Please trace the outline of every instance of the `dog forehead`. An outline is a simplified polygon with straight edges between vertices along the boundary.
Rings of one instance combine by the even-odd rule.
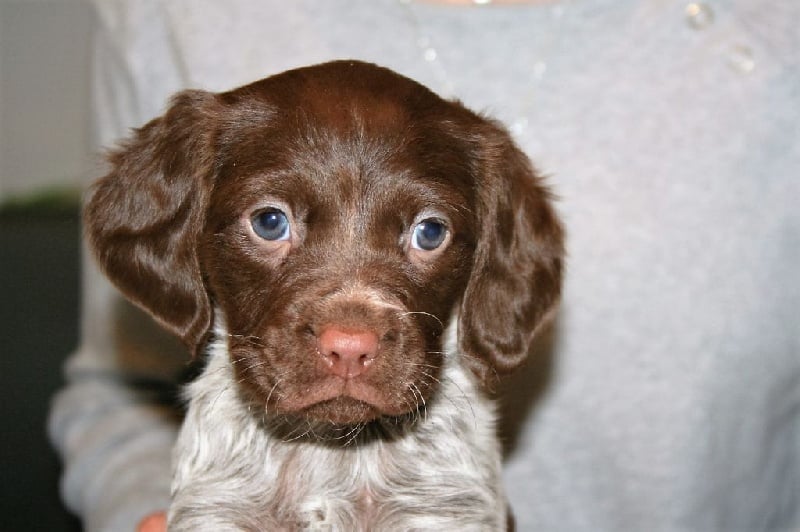
[[[439,105],[447,106],[447,102],[419,83],[389,69],[372,64],[356,61],[334,61],[326,63],[290,70],[274,75],[232,91],[225,95],[235,98],[242,95],[249,97],[258,96],[271,102],[280,108],[304,107],[312,108],[321,113],[340,110],[347,107],[348,103],[375,103],[385,106],[393,105],[410,110],[421,110]]]
[[[423,123],[433,124],[457,116],[463,118],[469,114],[461,105],[443,99],[419,83],[384,67],[356,61],[335,61],[286,71],[217,96],[226,109],[222,120],[224,136],[245,129],[267,124],[286,130],[306,128],[310,125],[343,135],[368,133],[375,135],[399,132]]]
[[[236,210],[260,205],[271,200],[299,209],[326,206],[331,213],[374,211],[417,212],[427,207],[468,206],[474,202],[474,179],[470,172],[467,156],[459,153],[433,161],[420,156],[419,150],[395,139],[377,139],[370,135],[347,139],[317,130],[288,139],[282,132],[280,142],[257,143],[270,146],[265,149],[249,150],[225,164],[213,190],[215,200],[212,205],[234,214]],[[443,154],[444,149],[428,151],[430,157]]]
[[[218,162],[212,209],[225,219],[232,219],[238,211],[265,203],[265,198],[277,199],[284,205],[310,208],[327,204],[330,211],[361,213],[370,209],[374,212],[393,212],[406,218],[431,207],[454,205],[472,206],[477,173],[475,144],[464,139],[479,118],[458,104],[441,99],[423,86],[390,70],[370,64],[342,61],[288,71],[220,96],[226,104],[218,144]]]
[[[389,185],[397,180],[406,182],[410,179],[421,186],[430,181],[440,188],[466,184],[469,152],[466,144],[453,136],[453,125],[465,117],[467,125],[471,115],[459,105],[443,100],[421,85],[382,67],[364,63],[340,61],[286,72],[222,95],[226,109],[219,138],[220,158],[220,185],[248,180],[257,188],[259,183],[296,189],[298,185],[337,188],[330,193],[351,195],[361,189]]]

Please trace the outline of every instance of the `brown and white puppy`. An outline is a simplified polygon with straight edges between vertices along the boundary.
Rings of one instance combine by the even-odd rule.
[[[177,94],[165,115],[147,124],[111,156],[112,171],[94,186],[85,211],[87,234],[101,266],[121,291],[208,361],[205,371],[190,387],[188,412],[176,449],[170,530],[503,530],[507,519],[491,389],[496,377],[521,365],[537,329],[558,301],[562,271],[562,231],[546,191],[529,162],[502,127],[389,70],[360,62],[342,61],[293,70],[220,95],[193,90]]]

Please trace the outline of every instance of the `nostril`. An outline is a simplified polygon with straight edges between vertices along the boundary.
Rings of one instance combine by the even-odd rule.
[[[355,363],[360,365],[364,365],[368,364],[372,361],[373,357],[365,353],[358,356],[351,359],[347,356],[343,357],[337,352],[334,351],[327,355],[329,358],[331,363],[347,363],[349,359],[351,363]]]
[[[377,356],[379,339],[373,331],[368,331],[344,329],[336,326],[329,326],[322,331],[318,338],[318,349],[330,372],[341,377],[348,378],[360,375],[368,368]]]

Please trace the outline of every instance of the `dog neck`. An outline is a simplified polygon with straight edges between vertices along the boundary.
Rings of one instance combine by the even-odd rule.
[[[254,406],[241,400],[227,346],[228,333],[222,319],[217,319],[216,331],[208,350],[208,364],[202,375],[187,388],[189,407],[175,453],[173,495],[179,508],[187,508],[194,493],[212,494],[216,501],[206,501],[206,506],[228,512],[223,522],[238,522],[246,529],[276,529],[330,525],[335,530],[395,529],[392,519],[403,518],[395,525],[408,526],[408,511],[421,514],[418,529],[453,526],[452,519],[438,524],[436,516],[461,516],[465,530],[486,517],[485,512],[472,510],[490,504],[499,507],[498,515],[503,516],[505,504],[500,481],[500,453],[495,432],[495,403],[481,391],[471,372],[464,367],[456,347],[457,319],[450,320],[445,341],[445,356],[440,388],[426,405],[402,424],[402,430],[385,430],[388,423],[380,423],[384,430],[367,430],[358,436],[322,442],[310,437],[287,439],[284,433],[275,433]],[[442,511],[418,512],[419,508],[434,505]],[[215,515],[203,515],[204,523],[213,522]],[[497,523],[483,523],[490,529],[502,529]],[[203,488],[203,484],[213,484],[213,489]],[[443,510],[449,504],[452,511]]]

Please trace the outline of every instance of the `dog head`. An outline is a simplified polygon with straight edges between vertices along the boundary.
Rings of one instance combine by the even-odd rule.
[[[341,61],[289,71],[226,93],[183,92],[173,99],[167,113],[144,126],[110,156],[111,171],[94,186],[85,209],[86,234],[102,268],[121,291],[197,352],[206,342],[216,315],[224,320],[232,362],[245,394],[268,411],[345,425],[415,412],[435,392],[443,362],[443,333],[452,316],[458,318],[458,344],[465,363],[488,389],[497,375],[512,370],[524,360],[535,331],[558,301],[562,271],[562,231],[546,191],[526,158],[501,126],[433,93],[407,78],[375,65]]]

